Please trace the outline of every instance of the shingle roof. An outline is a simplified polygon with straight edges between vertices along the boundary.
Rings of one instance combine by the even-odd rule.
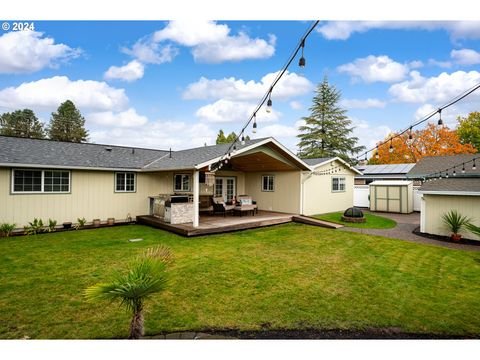
[[[403,174],[407,174],[415,165],[415,163],[406,163],[402,164],[393,164],[371,165],[360,165],[355,167],[365,175],[382,175]]]
[[[144,170],[158,170],[191,169],[196,165],[224,155],[228,148],[229,144],[222,144],[172,152],[171,158],[169,151],[119,146],[84,143],[76,143],[0,136],[0,164],[11,164],[57,166],[68,168],[75,167]],[[237,150],[264,140],[264,139],[247,140],[244,145],[237,144]]]
[[[480,177],[478,178],[446,178],[434,180],[426,182],[420,187],[419,191],[431,191],[454,192],[476,192],[480,193]]]
[[[476,170],[473,170],[471,162],[465,165],[465,174],[461,173],[462,163],[470,161],[474,158],[480,156],[477,154],[458,154],[460,155],[438,156],[425,157],[419,160],[413,168],[408,172],[407,177],[410,178],[420,178],[430,174],[436,173],[455,166],[460,166],[456,169],[457,177],[471,177],[480,176],[480,166],[477,166]]]
[[[302,159],[306,164],[310,166],[314,166],[321,163],[334,159],[334,157],[325,157],[323,158],[302,158]]]

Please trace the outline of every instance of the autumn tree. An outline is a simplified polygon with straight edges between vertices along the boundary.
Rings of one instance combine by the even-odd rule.
[[[474,146],[480,152],[480,112],[471,112],[466,118],[462,117],[457,118],[458,123],[457,132],[459,137],[462,144],[470,144]]]
[[[32,110],[28,109],[21,110],[17,110],[10,113],[5,113],[0,116],[0,135],[13,136],[17,137],[32,138],[42,139],[45,138],[45,132],[43,123],[37,118]]]
[[[73,142],[82,142],[87,140],[88,133],[84,126],[85,126],[85,120],[72,101],[67,100],[58,107],[57,112],[52,113],[50,123],[48,129],[49,138],[53,140]]]
[[[425,129],[408,131],[402,135],[394,138],[395,133],[388,135],[385,139],[383,144],[378,146],[378,150],[374,150],[371,158],[368,164],[387,164],[410,163],[415,163],[423,157],[428,156],[455,155],[454,154],[476,153],[476,149],[470,144],[462,144],[456,130],[452,130],[445,126],[440,127],[433,124],[428,124]]]
[[[306,123],[299,127],[300,134],[297,137],[301,140],[298,144],[298,155],[303,158],[329,157],[338,156],[349,162],[353,156],[363,150],[364,146],[358,146],[358,138],[352,135],[353,129],[351,120],[346,115],[346,110],[342,109],[339,105],[341,94],[334,86],[329,84],[327,78],[326,77],[316,88],[312,106],[309,108],[310,114],[302,119]]]

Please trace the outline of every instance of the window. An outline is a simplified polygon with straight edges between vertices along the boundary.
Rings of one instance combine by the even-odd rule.
[[[136,190],[135,181],[136,183],[136,174],[132,172],[117,172],[115,177],[116,181],[115,186],[115,192],[135,192]]]
[[[183,192],[190,191],[190,175],[188,174],[176,174],[174,177],[174,190]]]
[[[270,192],[274,191],[274,176],[272,175],[263,175],[262,178],[262,191],[270,191]]]
[[[345,177],[332,177],[332,192],[344,192],[345,190]]]
[[[60,170],[41,170],[13,169],[12,193],[70,193],[70,171]]]

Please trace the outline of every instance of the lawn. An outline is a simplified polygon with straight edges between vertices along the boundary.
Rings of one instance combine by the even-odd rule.
[[[398,328],[406,332],[480,336],[480,319],[478,312],[480,293],[480,254],[310,226],[292,223],[283,225],[228,234],[194,238],[184,238],[152,228],[136,225],[0,239],[0,338],[124,338],[128,335],[129,315],[115,304],[86,303],[82,294],[86,287],[104,280],[115,269],[123,269],[127,262],[146,248],[160,243],[169,246],[176,255],[176,263],[170,274],[169,291],[155,296],[146,306],[146,334],[187,330],[220,329],[254,330],[267,327],[271,329],[339,329]],[[131,238],[144,238],[139,242],[127,242]]]
[[[354,223],[346,222],[341,219],[343,212],[334,212],[318,215],[312,216],[319,219],[336,223],[344,225],[350,227],[361,228],[384,229],[394,228],[397,224],[394,220],[379,216],[364,212],[364,216],[366,219],[366,223]]]

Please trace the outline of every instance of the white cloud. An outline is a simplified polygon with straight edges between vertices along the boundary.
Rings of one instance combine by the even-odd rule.
[[[214,144],[216,133],[207,124],[201,123],[192,124],[180,121],[157,120],[149,122],[143,126],[132,128],[117,128],[105,130],[100,130],[90,131],[89,136],[93,142],[101,143],[105,143],[128,146],[134,146],[152,148],[167,150],[170,148],[177,150],[201,146],[205,144]]]
[[[132,108],[122,112],[115,112],[109,111],[92,113],[87,116],[87,121],[101,126],[116,127],[127,128],[134,127],[138,127],[144,125],[148,122],[148,118],[144,116],[137,114],[136,110]]]
[[[353,130],[353,136],[359,137],[359,145],[364,145],[368,149],[373,148],[376,144],[378,142],[384,139],[392,130],[386,125],[375,125],[373,126],[367,122],[367,121],[355,118],[349,118],[352,120]]]
[[[408,66],[394,61],[386,55],[378,56],[369,55],[367,58],[359,58],[351,63],[341,65],[336,69],[340,72],[350,74],[355,79],[360,79],[368,83],[380,81],[381,82],[393,82],[401,80],[405,77],[408,72]]]
[[[54,38],[43,37],[43,33],[34,31],[16,31],[3,34],[0,38],[0,73],[29,73],[41,70],[46,67],[53,67],[57,66],[59,62],[64,62],[79,56],[81,52],[79,49],[73,49],[64,44],[55,44]]]
[[[301,102],[297,101],[291,101],[289,104],[292,109],[295,110],[299,110],[303,109],[303,106]]]
[[[437,76],[428,78],[423,77],[417,70],[410,73],[410,79],[391,86],[388,91],[397,100],[402,102],[421,103],[432,101],[440,105],[450,100],[480,82],[480,72],[474,71],[467,72],[461,71],[454,72],[450,74],[444,72]],[[461,101],[464,102],[472,102],[473,99],[479,99],[479,95],[475,93]]]
[[[170,62],[178,55],[178,49],[174,47],[169,44],[164,46],[160,46],[157,42],[153,41],[152,36],[148,36],[141,39],[136,42],[131,49],[124,47],[121,50],[122,52],[131,56],[135,58],[139,61],[145,63],[160,64]]]
[[[111,110],[115,111],[122,110],[128,103],[128,99],[123,89],[114,88],[103,82],[88,80],[77,80],[73,81],[65,76],[55,76],[55,77],[43,79],[22,84],[17,87],[10,87],[0,90],[0,106],[4,106],[10,108],[18,108],[27,107],[35,109],[46,110],[51,111],[55,109],[63,102],[69,99],[73,101],[80,110],[103,111],[107,111]]]
[[[200,20],[190,21],[171,21],[162,29],[157,31],[153,34],[137,41],[131,49],[124,48],[123,51],[146,63],[160,63],[170,61],[178,54],[178,49],[173,47],[171,42],[182,46],[190,47],[195,61],[206,63],[218,63],[226,61],[239,61],[247,59],[262,59],[271,57],[275,51],[276,36],[270,35],[268,40],[257,38],[250,38],[246,32],[242,31],[234,35],[230,35],[231,29],[226,25],[211,21]]]
[[[480,21],[331,21],[322,24],[316,29],[324,38],[332,40],[345,40],[355,33],[362,33],[374,29],[392,29],[409,30],[413,29],[434,30],[438,30],[442,29],[448,31],[453,39],[480,39]]]
[[[480,64],[480,52],[470,49],[462,49],[458,50],[452,50],[450,55],[453,60],[458,64],[463,65],[471,65]]]
[[[251,115],[257,104],[241,101],[234,101],[223,99],[221,99],[213,103],[206,105],[198,109],[196,113],[197,117],[206,122],[218,123],[235,122],[244,123]],[[272,112],[268,113],[262,107],[257,113],[256,117],[258,122],[271,121],[277,120],[282,114],[272,108]]]
[[[121,67],[112,66],[105,72],[104,77],[107,80],[112,80],[117,79],[125,81],[130,82],[137,80],[143,77],[144,73],[144,65],[136,60],[134,60]]]
[[[429,59],[428,62],[428,64],[432,66],[436,66],[442,68],[449,68],[453,66],[452,62],[448,61],[440,61],[433,59]]]
[[[366,109],[367,108],[384,108],[386,104],[386,102],[380,100],[375,98],[370,98],[366,99],[347,99],[341,100],[341,105],[344,107],[353,109],[354,108]]]
[[[252,80],[246,81],[242,79],[236,79],[232,77],[218,80],[214,79],[211,80],[203,77],[197,82],[189,84],[183,94],[183,99],[217,99],[240,100],[257,100],[263,96],[279,72],[274,72],[263,76],[259,83]],[[287,71],[275,87],[272,94],[272,99],[286,99],[296,96],[301,95],[313,90],[314,86],[308,79],[295,73],[290,73]]]

